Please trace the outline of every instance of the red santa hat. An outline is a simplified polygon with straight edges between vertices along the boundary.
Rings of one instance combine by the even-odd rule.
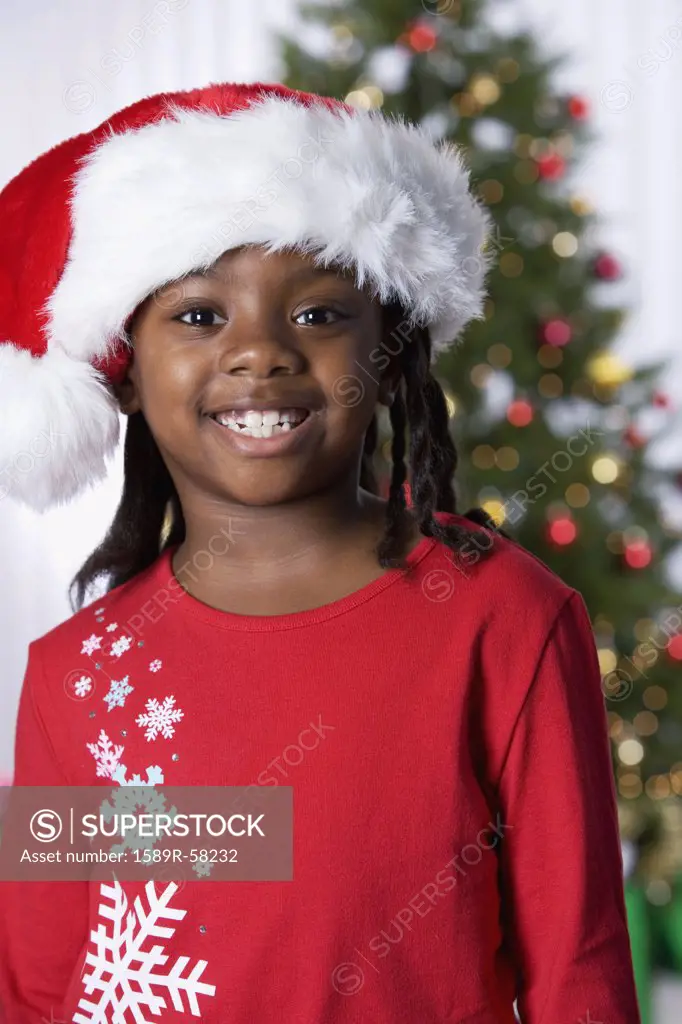
[[[435,144],[425,129],[379,112],[356,110],[339,101],[270,84],[219,84],[196,90],[152,95],[118,112],[95,129],[62,142],[27,166],[0,193],[3,244],[0,254],[0,496],[7,492],[39,511],[69,499],[104,476],[119,435],[119,413],[110,385],[121,378],[132,354],[124,327],[137,306],[159,287],[212,264],[226,250],[247,244],[263,245],[270,251],[293,247],[323,266],[336,265],[353,271],[359,287],[369,287],[379,302],[402,301],[412,325],[428,326],[435,356],[457,338],[466,322],[482,315],[490,217],[469,188],[469,176],[458,149],[449,142]]]

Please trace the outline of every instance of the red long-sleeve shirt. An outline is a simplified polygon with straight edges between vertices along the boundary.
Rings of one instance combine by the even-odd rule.
[[[290,785],[294,795],[294,879],[288,882],[188,881],[175,892],[156,887],[178,912],[166,938],[146,939],[141,955],[160,942],[168,961],[153,970],[157,1011],[135,994],[124,1009],[125,967],[115,979],[95,938],[97,926],[112,929],[115,907],[132,909],[134,894],[145,898],[144,883],[45,882],[1,883],[4,911],[3,990],[9,1023],[201,1020],[211,1024],[514,1024],[514,999],[523,1024],[639,1024],[623,898],[619,839],[603,697],[589,619],[582,598],[526,551],[477,527],[479,543],[493,546],[484,558],[473,545],[456,563],[443,545],[426,537],[409,557],[410,572],[391,571],[358,591],[323,607],[288,615],[242,616],[213,609],[182,591],[173,575],[169,550],[148,570],[31,644],[17,727],[15,784],[111,785],[116,765],[125,764],[128,778],[158,765],[166,785]],[[181,957],[189,958],[181,976],[195,979],[172,998],[170,973]]]

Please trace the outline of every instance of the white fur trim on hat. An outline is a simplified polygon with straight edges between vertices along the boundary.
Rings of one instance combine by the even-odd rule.
[[[74,178],[72,205],[73,231],[66,268],[46,307],[50,348],[56,344],[78,360],[103,356],[135,307],[158,287],[212,264],[226,249],[257,243],[272,252],[291,246],[308,253],[319,265],[337,264],[355,272],[358,287],[368,286],[379,301],[402,300],[411,323],[429,326],[435,354],[452,342],[470,319],[481,317],[488,257],[483,248],[491,218],[469,190],[469,175],[456,148],[449,143],[435,144],[423,128],[374,112],[332,111],[319,104],[308,107],[290,100],[270,98],[227,116],[171,106],[167,117],[138,129],[111,135],[88,155]]]
[[[107,471],[106,458],[113,454],[119,437],[119,416],[116,404],[101,374],[87,363],[72,358],[58,347],[51,347],[43,356],[36,358],[29,351],[20,349],[9,343],[0,343],[0,375],[4,394],[19,398],[12,405],[12,415],[3,417],[2,453],[13,453],[0,469],[0,498],[11,496],[40,512],[58,502],[66,502],[86,487],[105,477]]]

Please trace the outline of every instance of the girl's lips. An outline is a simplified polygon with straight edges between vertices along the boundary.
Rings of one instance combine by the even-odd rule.
[[[219,437],[234,450],[245,456],[267,458],[296,451],[305,443],[312,430],[316,428],[320,414],[319,410],[312,410],[303,422],[288,431],[277,433],[265,438],[254,437],[222,425],[216,420],[210,417],[205,417],[214,432],[219,432]]]

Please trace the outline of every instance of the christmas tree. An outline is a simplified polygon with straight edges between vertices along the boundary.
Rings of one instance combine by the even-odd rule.
[[[447,140],[463,147],[475,187],[497,224],[490,242],[495,251],[485,318],[469,327],[459,347],[441,357],[434,370],[446,393],[460,466],[455,483],[459,510],[481,504],[499,526],[583,595],[592,619],[602,672],[624,844],[637,851],[633,871],[652,903],[665,904],[682,872],[682,686],[682,597],[672,586],[667,569],[668,556],[682,535],[667,515],[666,502],[679,479],[650,463],[648,448],[670,420],[670,401],[655,383],[663,367],[632,368],[612,348],[628,312],[616,306],[609,294],[626,273],[618,258],[600,246],[598,215],[570,183],[579,160],[590,154],[590,104],[580,95],[557,95],[552,83],[556,62],[545,57],[530,34],[496,34],[479,0],[342,0],[332,5],[306,5],[298,38],[282,38],[287,86],[342,98],[351,106],[405,117],[423,126],[435,140]],[[390,453],[388,420],[380,420],[383,458]]]

